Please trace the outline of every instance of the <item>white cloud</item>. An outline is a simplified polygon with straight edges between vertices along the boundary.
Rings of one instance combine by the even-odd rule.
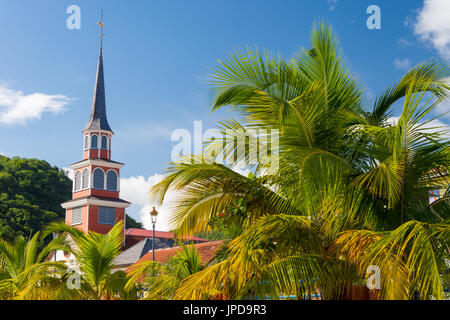
[[[5,124],[9,125],[18,124],[24,125],[30,120],[41,118],[42,113],[49,112],[56,114],[64,112],[66,110],[65,106],[72,100],[64,95],[50,95],[42,93],[34,93],[26,95],[21,91],[17,91],[0,85],[0,124]]]
[[[403,47],[407,47],[411,45],[410,41],[407,40],[403,38],[399,38],[397,41],[399,45],[401,45]]]
[[[411,22],[411,18],[412,17],[406,16],[404,21],[403,24],[405,27],[409,26]]]
[[[1,156],[10,157],[11,155],[11,154],[2,150],[0,150],[0,154]]]
[[[327,5],[328,3],[329,10],[333,11],[336,7],[337,6],[338,0],[327,0]]]
[[[434,119],[426,124],[423,128],[424,130],[422,131],[427,132],[434,132],[439,131],[448,130],[449,128],[448,124],[445,123],[438,119]],[[394,117],[390,117],[387,121],[388,123],[392,125],[396,125],[398,122],[399,118],[400,117],[396,116]],[[445,139],[450,139],[450,132],[446,132],[442,137]],[[431,128],[429,129],[425,129],[427,128]]]
[[[372,89],[369,86],[365,92],[368,99],[373,100],[376,96]]]
[[[449,130],[449,128],[448,124],[445,123],[440,120],[436,119],[433,120],[426,124],[426,127],[431,129],[425,130],[423,131],[427,132],[431,132]],[[450,132],[448,131],[444,133],[442,137],[447,140],[450,139]]]
[[[446,99],[439,104],[436,109],[438,113],[439,114],[443,114],[443,117],[450,119],[450,99]]]
[[[394,65],[396,69],[403,70],[409,70],[411,66],[411,64],[410,60],[406,58],[407,59],[402,59],[396,58],[393,62]]]
[[[439,114],[443,114],[443,117],[450,119],[450,99],[446,99],[439,103],[439,104],[436,109],[438,115]],[[446,78],[444,78],[443,81],[450,85],[450,77]],[[450,92],[448,92],[448,97],[450,97]]]
[[[157,207],[155,203],[151,203],[149,197],[149,193],[152,186],[153,186],[162,180],[164,176],[159,174],[155,174],[146,178],[143,176],[135,176],[128,178],[121,178],[120,183],[121,188],[120,193],[122,198],[132,203],[133,207],[139,210],[139,214],[142,222],[145,229],[152,229],[151,219],[149,213],[152,209],[154,205],[159,213],[155,229],[161,231],[169,231],[169,225],[168,221],[169,213],[169,206],[174,197],[174,194],[169,192],[166,196],[163,205]]]
[[[419,36],[422,41],[432,44],[434,47],[444,59],[450,60],[450,1],[446,0],[425,0],[423,8],[419,12],[417,19],[414,25],[414,33]]]
[[[159,213],[155,229],[161,231],[170,231],[169,227],[170,207],[175,199],[177,193],[169,191],[166,195],[162,206],[156,206],[156,204],[150,202],[149,196],[149,192],[152,187],[163,179],[165,175],[159,174],[155,174],[146,178],[143,176],[133,176],[129,178],[120,178],[120,197],[132,203],[131,209],[135,209],[138,210],[142,222],[145,229],[152,230],[152,225],[149,213],[152,209],[154,205]],[[242,175],[247,176],[250,170],[246,168],[244,169],[236,167],[231,169]]]

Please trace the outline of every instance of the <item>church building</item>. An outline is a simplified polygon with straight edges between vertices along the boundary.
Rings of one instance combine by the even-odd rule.
[[[86,233],[91,231],[106,234],[117,222],[125,220],[125,209],[130,206],[129,202],[119,198],[120,186],[120,170],[125,164],[111,160],[111,151],[113,132],[108,123],[106,109],[102,48],[100,48],[92,107],[89,120],[83,131],[83,159],[69,166],[74,170],[73,191],[72,200],[63,203],[62,207],[66,210],[66,224],[73,226]]]
[[[117,258],[115,264],[118,269],[125,269],[141,258],[151,250],[153,233],[149,230],[134,228],[126,229],[126,209],[131,203],[119,198],[120,188],[120,170],[125,164],[111,160],[112,150],[112,139],[114,134],[107,120],[102,46],[101,44],[98,62],[93,99],[89,121],[82,132],[83,136],[83,159],[69,166],[74,170],[72,199],[61,204],[66,211],[65,220],[66,224],[74,227],[87,234],[93,232],[104,234],[108,233],[117,222],[124,221],[124,241],[121,253]],[[155,231],[155,249],[160,249],[174,247],[177,243],[173,232],[169,232]],[[58,251],[53,253],[47,258],[56,261],[63,260],[73,266],[77,265],[75,257],[71,254]],[[200,243],[208,241],[194,236],[183,240],[190,243]]]

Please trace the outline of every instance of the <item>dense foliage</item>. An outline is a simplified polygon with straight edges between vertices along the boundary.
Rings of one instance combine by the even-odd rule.
[[[157,300],[168,300],[172,299],[176,291],[180,286],[183,280],[189,276],[198,272],[204,268],[198,252],[194,246],[182,246],[182,249],[164,263],[149,260],[141,262],[133,266],[129,273],[129,278],[125,289],[132,290],[138,284],[144,299]]]
[[[46,161],[35,159],[28,159],[16,157],[8,158],[0,155],[0,237],[5,240],[13,241],[18,236],[22,236],[28,238],[48,224],[53,221],[64,219],[64,210],[61,206],[61,203],[71,198],[72,188],[72,181],[68,178],[63,170],[59,169],[55,166],[50,166]]]
[[[59,273],[64,274],[67,269],[64,263],[53,262],[46,259],[54,250],[64,249],[69,250],[62,235],[51,240],[46,246],[42,247],[42,243],[39,231],[28,240],[21,236],[17,236],[13,242],[9,242],[0,238],[0,299],[49,299],[53,288],[57,285],[61,284],[62,280],[52,275]]]
[[[143,224],[140,222],[138,222],[133,218],[127,214],[126,217],[126,222],[125,224],[127,229],[130,228],[143,228]]]
[[[57,232],[61,238],[65,239],[65,251],[70,252],[77,263],[67,268],[58,274],[59,281],[55,281],[49,293],[51,299],[64,300],[69,300],[124,299],[137,299],[135,287],[125,288],[126,283],[128,279],[126,273],[121,270],[115,270],[115,259],[120,252],[123,245],[123,234],[124,222],[120,221],[106,234],[101,234],[93,232],[86,234],[75,228],[62,223],[51,223],[45,230],[45,234],[51,234]],[[59,264],[65,265],[64,261],[58,261]],[[68,282],[72,282],[69,289]]]
[[[52,222],[42,233],[37,232],[29,241],[19,235],[13,243],[0,239],[0,256],[1,260],[0,269],[0,299],[29,299],[33,300],[52,299],[60,300],[99,299],[137,299],[136,291],[133,286],[126,290],[125,286],[128,279],[126,273],[120,270],[114,270],[114,260],[119,253],[123,243],[123,222],[119,222],[106,234],[99,234],[92,232],[86,235],[77,229],[60,222]],[[76,263],[68,263],[51,259],[56,250],[61,250],[75,259]],[[52,239],[48,245],[39,250],[39,242],[42,238],[57,232],[57,237]]]
[[[8,158],[0,155],[0,237],[5,240],[12,241],[18,236],[22,236],[28,238],[48,225],[50,222],[64,220],[65,215],[65,211],[60,204],[72,198],[72,182],[67,176],[64,170],[60,169],[55,166],[51,166],[44,160],[20,158],[18,157]],[[137,222],[131,217],[127,215],[126,220],[126,228],[142,228],[142,223]]]

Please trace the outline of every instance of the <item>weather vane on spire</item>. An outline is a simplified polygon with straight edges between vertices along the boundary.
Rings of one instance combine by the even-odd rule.
[[[103,36],[106,36],[103,33],[103,24],[104,26],[103,17],[103,8],[102,10],[101,17],[101,21],[96,23],[100,26],[100,38],[99,36],[100,40],[100,48],[102,51],[102,42]]]

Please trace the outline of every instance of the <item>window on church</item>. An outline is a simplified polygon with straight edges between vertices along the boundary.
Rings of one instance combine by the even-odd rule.
[[[98,224],[102,224],[113,225],[115,224],[115,208],[109,207],[98,207]]]
[[[82,187],[83,189],[87,189],[89,186],[89,171],[88,169],[84,169],[82,179]]]
[[[91,149],[97,149],[98,147],[98,137],[97,135],[93,135],[91,138]]]
[[[75,207],[77,208],[72,208],[71,221],[71,225],[75,225],[83,223],[82,222],[82,207]]]
[[[104,189],[104,173],[102,169],[98,168],[96,168],[93,172],[93,188],[96,189]]]
[[[75,173],[74,186],[74,191],[77,191],[81,189],[81,173],[82,172],[78,171]]]
[[[88,143],[89,145],[89,137],[87,136],[85,136],[84,143],[84,149],[88,149],[89,148]]]
[[[116,191],[117,189],[117,173],[113,170],[111,170],[107,172],[107,190],[111,190]]]
[[[107,136],[103,135],[101,141],[101,148],[103,149],[107,149]]]

